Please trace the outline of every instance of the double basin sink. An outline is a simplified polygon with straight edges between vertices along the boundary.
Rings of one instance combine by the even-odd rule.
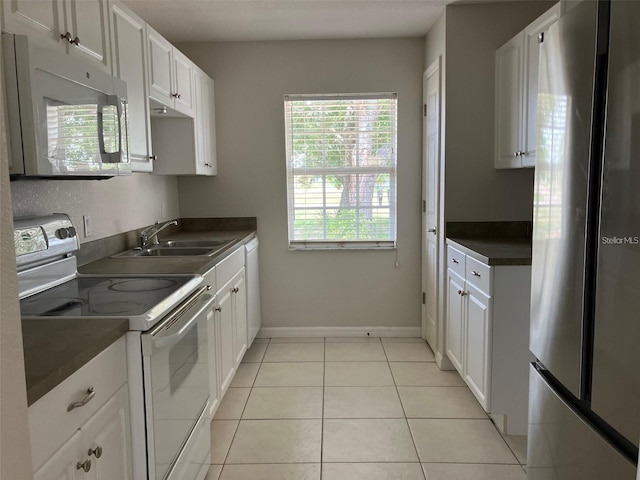
[[[229,240],[172,240],[160,241],[157,245],[153,245],[147,248],[135,248],[112,256],[114,257],[165,257],[188,256],[213,256],[230,247],[238,241],[237,239],[231,239]]]

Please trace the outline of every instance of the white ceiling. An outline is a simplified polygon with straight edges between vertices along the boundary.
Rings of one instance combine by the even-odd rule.
[[[424,36],[451,0],[123,0],[126,4],[171,42],[234,41],[321,39],[329,39]]]

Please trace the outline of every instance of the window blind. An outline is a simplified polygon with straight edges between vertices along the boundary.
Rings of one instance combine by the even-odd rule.
[[[373,93],[375,94],[287,95],[284,100],[285,114],[289,248],[394,248],[396,240],[396,187],[397,95],[393,93]]]

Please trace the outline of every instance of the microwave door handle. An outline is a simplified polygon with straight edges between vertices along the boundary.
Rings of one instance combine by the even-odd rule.
[[[192,326],[198,319],[200,315],[212,306],[216,300],[216,295],[204,295],[202,298],[206,300],[199,306],[196,311],[192,313],[188,311],[183,315],[184,319],[177,332],[167,336],[161,336],[151,333],[151,344],[153,349],[167,348],[176,344],[186,335]],[[171,318],[166,320],[170,322]]]
[[[115,107],[117,119],[117,127],[116,131],[118,148],[116,152],[106,152],[104,144],[104,133],[102,119],[102,105],[99,106],[99,122],[98,120],[100,134],[99,137],[99,145],[103,163],[120,163],[122,155],[122,121],[121,116],[122,112],[121,99],[116,95],[107,95],[105,106]]]

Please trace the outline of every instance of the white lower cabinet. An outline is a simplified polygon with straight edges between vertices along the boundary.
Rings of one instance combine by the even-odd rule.
[[[219,326],[219,342],[216,346],[220,353],[219,357],[221,374],[220,377],[220,392],[224,395],[235,374],[234,341],[234,327],[232,307],[232,293],[230,289],[225,289],[218,293],[218,304],[216,308]]]
[[[130,429],[128,385],[126,381],[126,352],[124,346],[124,339],[120,339],[31,406],[29,410],[33,464],[35,468],[34,479],[41,480],[81,479],[86,480],[132,480],[131,434]],[[85,405],[77,406],[68,412],[66,406],[77,401],[84,401]],[[63,428],[55,428],[56,422],[62,422]],[[90,378],[90,391],[86,387]]]
[[[247,349],[247,323],[245,273],[244,260],[244,246],[242,246],[215,266],[215,285],[221,285],[216,294],[217,302],[213,313],[209,319],[209,342],[212,347],[209,354],[210,368],[210,414],[212,418],[228,388]],[[205,282],[210,283],[212,270],[205,275]]]
[[[528,366],[532,358],[528,350],[531,266],[525,265],[488,266],[448,245],[448,266],[446,333],[446,353],[478,401],[503,433],[518,435],[527,435],[528,395]],[[458,274],[464,272],[464,278]]]

